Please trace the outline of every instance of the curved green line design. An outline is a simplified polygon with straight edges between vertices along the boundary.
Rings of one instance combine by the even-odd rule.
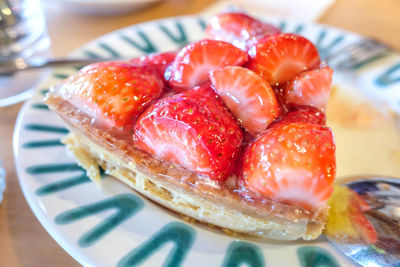
[[[168,255],[162,266],[167,267],[172,267],[181,266],[187,254],[191,248],[196,237],[196,232],[191,226],[178,222],[171,222],[165,226],[149,239],[122,258],[117,265],[119,267],[136,266],[140,265],[153,254],[169,242],[173,242],[174,246]]]
[[[46,104],[36,103],[37,104],[32,104],[32,105],[31,107],[35,109],[48,110],[49,110],[48,106]]]
[[[304,246],[299,248],[298,247],[297,252],[298,258],[302,267],[340,267],[339,263],[336,260],[327,250],[320,247],[312,246]]]
[[[197,21],[201,29],[204,31],[207,25],[205,20],[201,18],[197,18],[199,19]]]
[[[49,132],[56,133],[65,134],[69,133],[69,130],[63,127],[58,127],[44,124],[40,124],[30,123],[32,124],[28,124],[24,127],[26,130],[35,131]]]
[[[53,74],[53,77],[59,79],[63,79],[61,80],[68,78],[69,76],[70,75],[60,73],[57,73]]]
[[[377,77],[375,82],[377,85],[381,87],[385,87],[390,86],[396,83],[400,83],[400,63],[397,63],[389,68],[385,71],[379,76]],[[396,73],[394,72],[397,72],[397,76],[393,75]]]
[[[104,43],[100,43],[99,46],[110,54],[111,56],[116,57],[120,57],[120,55],[115,49],[108,45]]]
[[[222,266],[225,267],[238,267],[244,264],[249,267],[265,267],[265,260],[262,252],[260,248],[253,244],[247,242],[239,241],[233,241],[229,246],[226,253]]]
[[[27,142],[22,145],[23,148],[31,149],[36,148],[50,147],[59,146],[63,146],[64,144],[58,139],[54,140],[50,140],[38,141],[31,141]]]
[[[90,182],[91,180],[85,175],[82,175],[70,178],[43,186],[37,189],[35,193],[39,196],[43,196],[58,192],[81,184]]]
[[[142,31],[138,30],[139,31],[136,31],[137,36],[141,39],[142,44],[140,44],[129,37],[125,35],[120,35],[120,38],[132,46],[141,51],[148,54],[151,53],[157,52],[157,49],[149,39],[147,35]]]
[[[301,24],[297,25],[297,26],[294,31],[296,34],[300,34],[304,29],[306,27],[302,24]]]
[[[92,229],[82,235],[78,242],[80,247],[86,247],[90,246],[98,241],[103,237],[142,209],[144,205],[143,201],[138,197],[132,194],[122,194],[98,202],[66,211],[55,217],[55,222],[62,225],[71,223],[96,214],[101,213],[107,210],[116,210],[115,213],[106,218],[105,220],[97,225]]]
[[[40,92],[42,95],[46,95],[49,91],[49,89],[48,88],[44,88],[40,90]]]
[[[286,22],[285,21],[281,21],[278,27],[279,27],[282,32],[284,32],[286,28]]]
[[[188,42],[187,36],[182,25],[179,21],[176,21],[175,23],[175,27],[177,30],[178,34],[174,35],[166,26],[161,24],[159,25],[159,29],[167,35],[170,39],[171,40],[177,44],[181,45],[183,44],[187,44]]]
[[[61,172],[80,171],[84,172],[86,171],[75,163],[61,163],[59,164],[43,164],[31,166],[26,169],[26,172],[32,175],[44,174],[57,172]]]
[[[316,45],[320,54],[321,58],[323,58],[335,47],[342,42],[345,38],[345,36],[344,35],[340,35],[333,39],[330,43],[323,46],[323,43],[326,37],[327,33],[327,31],[322,29],[317,38]]]
[[[101,56],[94,52],[92,51],[86,50],[82,53],[84,53],[86,57],[93,59],[98,59],[102,58]]]

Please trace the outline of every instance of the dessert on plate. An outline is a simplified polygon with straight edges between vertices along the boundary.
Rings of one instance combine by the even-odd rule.
[[[145,196],[167,208],[195,219],[230,231],[277,239],[293,240],[301,238],[308,240],[317,238],[324,228],[327,215],[327,201],[332,193],[336,169],[334,136],[326,123],[325,110],[331,88],[333,70],[321,62],[316,47],[307,39],[297,34],[281,33],[278,28],[241,13],[222,13],[212,18],[206,29],[204,39],[187,45],[179,51],[150,54],[124,62],[102,62],[87,66],[52,89],[44,101],[67,125],[71,132],[64,138],[64,143],[92,180],[101,183],[99,167]]]

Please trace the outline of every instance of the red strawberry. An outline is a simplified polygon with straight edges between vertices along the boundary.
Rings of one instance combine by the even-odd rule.
[[[176,163],[193,171],[205,174],[215,180],[223,180],[232,169],[232,165],[238,154],[243,134],[238,124],[211,88],[203,86],[161,99],[149,107],[136,122],[134,138],[136,147],[155,156],[161,160]]]
[[[89,65],[79,71],[76,75],[72,76],[61,85],[60,92],[73,101],[80,109],[101,122],[106,124],[111,127],[121,127],[133,124],[137,116],[143,111],[146,106],[159,97],[162,91],[162,83],[153,71],[140,67],[136,67],[126,63],[118,62],[103,62]]]
[[[207,81],[209,71],[222,67],[233,65],[243,65],[248,59],[247,54],[238,48],[227,42],[211,40],[203,40],[185,46],[179,53],[171,65],[166,71],[165,76],[173,90],[178,91],[183,91]]]
[[[308,123],[322,125],[326,125],[326,117],[325,113],[316,108],[309,106],[295,106],[297,107],[292,107],[290,111],[283,117],[281,122],[283,123],[300,122]]]
[[[299,73],[305,70],[315,68],[319,65],[320,60],[317,48],[308,40],[300,35],[292,34],[278,34],[268,36],[257,41],[257,43],[248,51],[251,58],[248,64],[249,68],[259,74],[272,85],[281,85],[292,78]]]
[[[372,244],[376,243],[378,238],[377,233],[372,223],[368,220],[363,211],[368,205],[356,192],[352,191],[352,197],[349,204],[349,216],[357,232],[363,241],[368,244]]]
[[[231,12],[223,13],[216,16],[212,17],[205,31],[205,39],[210,39],[226,41],[245,51],[247,51],[250,47],[250,43],[267,35],[279,33],[281,30],[270,24],[264,23],[243,13]]]
[[[323,68],[311,70],[303,72],[298,75],[287,85],[283,91],[284,100],[287,105],[308,105],[313,106],[320,109],[320,110],[325,111],[330,94],[332,86],[332,82],[333,70],[329,67],[323,67]]]
[[[243,177],[246,185],[249,190],[282,203],[293,204],[309,209],[317,208],[326,203],[330,196],[333,190],[333,183],[336,171],[335,154],[335,146],[331,130],[327,127],[315,124],[296,122],[291,123],[279,123],[270,128],[248,148],[244,155],[243,172]]]
[[[145,67],[154,68],[160,76],[161,77],[163,78],[165,70],[170,63],[175,59],[177,52],[171,51],[167,52],[157,53],[151,53],[153,54],[146,55],[130,60],[129,63],[136,66],[140,66]]]
[[[224,68],[215,70],[210,73],[210,79],[214,89],[241,124],[248,132],[254,136],[264,131],[271,122],[281,115],[281,109],[274,92],[268,83],[252,71],[242,67],[234,66],[230,66]]]

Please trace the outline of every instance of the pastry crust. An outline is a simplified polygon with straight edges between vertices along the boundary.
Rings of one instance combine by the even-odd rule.
[[[226,230],[275,239],[288,240],[302,239],[309,240],[317,238],[323,230],[327,215],[327,206],[314,211],[304,210],[296,207],[275,202],[268,199],[249,199],[242,196],[236,191],[226,185],[219,184],[179,166],[160,161],[145,153],[134,148],[130,135],[105,130],[93,124],[91,118],[81,112],[70,103],[59,96],[54,92],[49,92],[45,103],[66,123],[71,132],[64,139],[67,149],[71,151],[78,163],[86,170],[89,177],[100,184],[99,166],[112,176],[120,180],[148,198],[174,211],[191,217],[201,222],[207,223],[221,227]]]

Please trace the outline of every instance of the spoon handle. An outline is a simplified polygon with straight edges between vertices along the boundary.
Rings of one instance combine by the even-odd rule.
[[[49,67],[55,67],[77,65],[85,65],[102,61],[112,60],[110,59],[100,58],[89,59],[69,58],[49,59],[51,58],[37,58],[25,59],[20,58],[10,61],[0,62],[0,75],[10,75],[14,73],[19,71],[35,69]],[[117,59],[111,59],[113,60],[119,60]]]

